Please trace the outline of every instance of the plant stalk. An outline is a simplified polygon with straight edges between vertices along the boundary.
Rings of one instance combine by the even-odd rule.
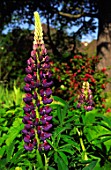
[[[82,129],[80,132],[76,127],[77,132],[80,137],[80,143],[82,150],[84,153],[84,160],[88,160],[88,159],[85,147],[83,141],[82,136],[81,138],[82,134]]]

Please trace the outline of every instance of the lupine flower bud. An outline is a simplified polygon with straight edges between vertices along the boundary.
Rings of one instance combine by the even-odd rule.
[[[52,74],[50,70],[50,65],[49,61],[50,61],[48,54],[43,41],[43,36],[41,24],[40,20],[39,15],[36,11],[34,14],[35,18],[35,29],[34,36],[33,49],[31,52],[31,56],[27,61],[27,66],[25,70],[27,75],[24,79],[24,80],[26,84],[24,88],[24,90],[26,93],[25,97],[23,99],[25,103],[24,110],[25,115],[22,120],[25,125],[23,130],[22,131],[24,138],[24,142],[26,143],[24,147],[27,151],[32,151],[34,148],[36,144],[39,151],[45,150],[46,151],[50,149],[51,148],[49,144],[47,143],[46,139],[50,138],[51,137],[51,133],[49,133],[50,129],[52,128],[52,124],[51,123],[52,117],[50,114],[52,110],[52,108],[48,105],[53,101],[51,97],[52,93],[51,87],[53,83],[54,82],[50,79],[52,78]]]
[[[83,82],[83,85],[81,91],[82,92],[79,97],[78,101],[77,108],[81,108],[81,106],[84,106],[84,109],[87,111],[91,111],[94,107],[94,103],[92,95],[92,93],[89,87],[89,83],[87,82]]]

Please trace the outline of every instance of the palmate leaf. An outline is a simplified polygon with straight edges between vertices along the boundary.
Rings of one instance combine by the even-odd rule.
[[[95,123],[95,117],[96,117],[98,113],[97,110],[93,110],[91,111],[85,113],[87,114],[83,115],[82,114],[82,118],[83,122],[85,125]]]
[[[56,148],[58,147],[59,141],[61,141],[61,137],[63,132],[66,131],[71,128],[68,124],[67,126],[63,127],[57,127],[54,132],[52,136],[52,139],[53,147]]]
[[[62,110],[62,124],[64,120],[65,119],[69,119],[67,118],[70,116],[66,115],[68,111],[68,109],[67,104]]]
[[[38,150],[37,150],[36,154],[37,152],[37,157],[38,163],[37,161],[38,167],[38,168],[41,167],[39,168],[43,168],[43,165],[42,158]]]
[[[20,116],[18,115],[22,116],[23,114],[23,108],[19,106],[16,106],[16,109],[15,106],[13,106],[11,107],[10,108],[7,112],[6,110],[6,115],[9,115],[9,113],[12,117],[12,113],[14,115]]]
[[[18,156],[18,159],[15,159],[14,164],[17,165],[19,163],[23,165],[26,165],[24,164],[25,160],[23,157],[23,156],[22,154],[19,158]]]
[[[48,170],[56,170],[56,169],[50,166],[49,165]]]
[[[42,167],[38,167],[37,170],[42,170],[44,168]]]
[[[57,162],[58,170],[68,170],[68,169],[67,165],[66,165],[61,157],[60,158],[57,152],[55,152],[54,155],[54,160],[56,164]]]
[[[0,162],[0,170],[7,170],[5,166],[7,163],[7,159],[5,158],[3,159],[1,159]]]
[[[0,140],[0,145],[4,144],[3,143],[7,138],[7,134],[3,134],[2,138]]]
[[[61,106],[58,106],[57,109],[57,113],[58,119],[60,123],[61,125],[62,123],[62,118],[63,120],[62,116],[63,118],[62,114],[62,110]]]
[[[28,158],[26,158],[23,163],[24,167],[25,170],[28,169],[28,170],[32,170],[34,166],[29,160],[26,159]],[[22,167],[23,167],[23,166],[22,165]]]
[[[63,100],[64,102],[64,106],[62,105],[63,106],[59,105],[57,107],[57,116],[60,123],[60,125],[62,125],[64,121],[64,120],[66,117],[66,115],[68,111],[68,107],[67,103]],[[61,100],[62,100],[62,99],[61,98]]]
[[[24,150],[22,149],[21,149],[17,151],[13,156],[11,160],[11,163],[15,164],[15,161],[19,159],[22,154]]]
[[[84,134],[85,134],[88,141],[90,141],[88,142],[93,141],[94,144],[94,140],[96,143],[96,140],[101,138],[101,140],[103,136],[105,138],[107,135],[108,137],[111,136],[111,129],[107,123],[102,120],[103,121],[96,122],[92,125],[94,126],[89,125],[84,127]]]
[[[7,156],[7,162],[10,162],[11,159],[14,151],[15,146],[13,145],[15,145],[15,141],[13,141],[9,146],[8,145],[6,150]]]
[[[58,155],[58,153],[56,151],[54,154],[54,162],[57,163]]]
[[[102,150],[103,146],[104,145],[105,145],[107,149],[107,151],[110,150],[111,146],[111,133],[110,135],[108,134],[104,135],[102,135],[98,137],[100,139],[96,140],[96,138],[93,143],[95,146],[102,146],[100,147]],[[104,151],[105,153],[105,150]]]
[[[57,96],[53,96],[55,102],[56,101],[59,103],[57,104],[61,104],[63,106],[67,105],[67,102],[61,98]]]
[[[0,118],[0,124],[4,122],[5,120],[5,118]]]
[[[65,124],[68,123],[74,122],[75,118],[75,116],[71,117],[72,118],[69,117],[65,122]]]
[[[63,146],[59,148],[59,151],[68,153],[72,155],[74,154],[74,150],[72,148],[65,145],[63,145]]]
[[[98,161],[99,160],[94,160],[96,161],[93,161],[88,165],[84,168],[81,170],[94,170],[95,167]]]
[[[67,166],[62,159],[58,156],[58,160],[57,158],[58,163],[57,161],[58,170],[68,170],[68,167]]]
[[[20,105],[22,101],[22,94],[20,90],[20,88],[16,88],[15,83],[14,84],[14,88],[13,86],[14,90],[13,96],[14,100],[14,101],[16,105]]]
[[[56,147],[58,147],[60,139],[61,139],[61,134],[58,134],[55,144]]]
[[[13,159],[13,162],[11,160],[11,164],[8,166],[13,167],[13,164],[16,166],[20,166],[21,167],[26,170],[26,169],[31,170],[33,166],[32,161],[31,163],[29,159],[28,161],[28,158],[25,153],[24,155],[21,151],[21,155],[20,156],[20,152],[18,150],[16,157],[18,159],[13,158],[15,159],[11,158]],[[10,168],[8,169],[10,170]],[[23,167],[24,167],[25,168],[23,168]],[[14,168],[14,170],[15,170],[15,169]]]
[[[21,127],[18,129],[16,129],[11,132],[10,133],[8,136],[7,141],[6,139],[6,144],[8,147],[11,143],[18,135],[23,128],[23,126],[19,126]]]
[[[76,96],[74,96],[68,101],[68,105],[72,104],[71,103],[71,101],[74,105],[74,99],[76,99]]]
[[[54,147],[54,146],[52,142],[48,139],[47,140],[47,141],[50,145],[53,149]]]
[[[53,117],[52,121],[53,119],[53,125],[57,125],[55,126],[59,125],[59,120]],[[53,112],[52,115],[54,116]]]
[[[65,152],[58,151],[59,154],[62,159],[66,165],[68,165],[68,161],[67,156],[63,153]]]
[[[105,128],[110,131],[111,131],[111,127],[109,127],[106,123],[102,122],[98,122],[98,126],[99,125]]]
[[[99,119],[103,120],[103,122],[107,124],[107,126],[108,124],[111,129],[111,117],[107,117],[103,115],[99,115],[101,114],[97,115],[96,116],[97,121]]]
[[[6,141],[6,145],[9,146],[15,138],[16,138],[23,128],[24,125],[22,124],[21,123],[22,120],[20,118],[16,118],[12,126],[8,132],[7,138]]]
[[[58,127],[56,128],[54,133],[53,136],[54,139],[57,138],[58,134],[60,134],[66,130],[70,129],[71,127],[68,125],[64,127]]]
[[[48,157],[50,157],[54,154],[54,150],[50,150],[48,153]]]
[[[67,102],[66,102],[62,99],[56,96],[54,96],[54,100],[53,104],[51,104],[53,108],[54,106],[54,103],[58,104],[55,106],[56,107],[52,109],[55,109],[56,113],[55,111],[53,115],[56,117],[54,118],[53,119],[54,123],[61,125],[59,126],[64,126],[62,125],[66,122],[64,120],[66,119],[66,115],[68,112],[68,106]],[[67,114],[67,118],[68,120],[68,116]]]
[[[62,135],[61,137],[63,140],[64,141],[68,143],[70,147],[71,146],[72,148],[72,146],[78,150],[80,150],[80,145],[73,140],[70,136],[66,135]]]
[[[110,162],[106,162],[104,166],[99,168],[101,169],[99,170],[110,170],[111,168],[111,163]]]
[[[97,138],[104,137],[102,138],[101,138],[99,142],[97,143],[102,143],[107,141],[110,140],[111,140],[111,133],[110,136],[109,134],[107,134],[105,135],[100,136]],[[109,135],[109,137],[107,137],[108,135]]]
[[[2,146],[4,147],[0,148],[0,160],[2,158],[6,149],[6,146]]]

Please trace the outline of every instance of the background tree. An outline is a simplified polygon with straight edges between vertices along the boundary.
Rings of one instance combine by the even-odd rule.
[[[98,8],[99,12],[98,15],[99,25],[98,29],[99,29],[98,35],[97,48],[97,55],[101,57],[100,63],[98,64],[98,68],[101,69],[104,67],[108,67],[109,68],[108,73],[108,78],[110,78],[111,80],[111,1],[105,0],[107,1],[101,0],[99,0],[98,3]],[[106,90],[111,90],[111,83],[109,83]]]
[[[30,56],[31,47],[33,39],[33,34],[31,34],[29,30],[21,30],[20,28],[16,28],[15,30],[14,28],[12,32],[7,34],[8,35],[1,35],[0,38],[0,46],[1,44],[0,53],[0,74],[0,80],[1,78],[2,82],[9,83],[12,81],[12,84],[14,80],[17,80],[19,84],[21,81],[20,82],[21,77],[23,80],[24,69],[25,71],[27,57]]]
[[[76,45],[76,40],[79,36],[80,39],[82,35],[87,33],[91,33],[95,31],[96,27],[95,17],[96,18],[98,18],[98,27],[99,31],[98,38],[97,54],[101,57],[103,58],[98,66],[98,68],[107,67],[105,66],[110,66],[109,61],[111,60],[110,51],[111,50],[110,43],[111,40],[110,35],[110,28],[111,14],[110,9],[111,3],[109,0],[103,1],[105,0],[70,0],[62,1],[64,0],[56,1],[50,0],[37,1],[33,0],[33,1],[29,0],[25,1],[19,0],[21,1],[11,0],[1,0],[0,3],[0,22],[1,26],[0,27],[1,31],[9,25],[15,25],[16,21],[19,26],[19,23],[28,23],[30,27],[33,22],[33,12],[37,10],[38,10],[41,16],[46,19],[47,29],[47,34],[49,38],[49,43],[55,56],[62,57],[62,56],[64,49],[63,45],[60,42],[61,39],[64,45],[65,44],[66,44],[63,40],[67,38],[63,39],[63,35],[62,33],[69,27],[71,31],[72,26],[77,26],[79,30],[75,31],[72,28],[71,39],[68,38],[68,44],[73,44],[72,50],[72,54],[74,53]],[[58,30],[57,32],[56,30],[56,36],[50,32],[50,26]],[[55,40],[53,37],[54,35],[56,38]],[[110,76],[110,72],[109,70],[109,74]]]
[[[74,25],[78,27],[78,29],[75,33],[73,29],[71,35],[72,37],[69,43],[73,44],[72,53],[74,52],[76,45],[75,41],[78,37],[79,35],[80,39],[82,35],[95,30],[95,23],[94,18],[97,12],[94,1],[90,2],[92,3],[91,7],[89,0],[80,1],[74,0],[75,1],[69,0],[71,1],[68,0],[64,2],[63,0],[58,1],[54,1],[50,0],[51,1],[46,0],[40,1],[30,1],[30,0],[22,2],[22,1],[16,2],[18,1],[13,0],[11,1],[2,1],[0,2],[1,10],[0,14],[1,24],[1,31],[10,23],[13,27],[13,22],[15,26],[16,20],[18,24],[21,23],[27,22],[29,25],[33,23],[33,11],[38,10],[41,15],[42,16],[46,19],[47,29],[47,34],[49,38],[51,47],[55,55],[57,54],[57,55],[61,56],[59,50],[58,50],[61,38],[63,42],[63,31],[66,31],[67,28],[71,29]],[[59,34],[57,31],[56,38],[56,42],[52,41],[52,37],[50,34],[50,29],[49,25],[53,27],[59,31]],[[91,17],[87,19],[86,18],[86,17]]]

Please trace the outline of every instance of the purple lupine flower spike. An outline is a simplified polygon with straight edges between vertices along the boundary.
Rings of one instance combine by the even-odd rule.
[[[25,116],[24,116],[22,121],[25,125],[23,130],[22,131],[24,138],[25,145],[24,148],[28,151],[32,151],[37,144],[37,149],[40,151],[44,150],[46,151],[50,149],[52,147],[47,143],[46,139],[50,138],[51,136],[50,129],[52,128],[52,124],[51,123],[52,117],[50,114],[52,110],[52,108],[48,105],[53,101],[51,97],[52,93],[51,87],[53,83],[54,82],[50,79],[52,78],[52,74],[50,70],[50,62],[49,64],[50,59],[47,53],[43,40],[43,36],[42,29],[39,16],[37,12],[34,13],[35,17],[35,29],[34,36],[33,49],[31,52],[31,56],[27,61],[27,66],[25,70],[27,75],[24,79],[24,80],[26,84],[24,87],[24,92],[25,90],[26,94],[23,99],[25,103],[25,105],[23,109],[24,111]]]
[[[93,100],[92,93],[89,87],[89,83],[88,82],[84,82],[81,90],[82,92],[82,94],[80,94],[77,106],[77,108],[81,108],[82,104],[83,105],[85,110],[88,111],[89,111],[93,110],[94,106],[94,101]]]

